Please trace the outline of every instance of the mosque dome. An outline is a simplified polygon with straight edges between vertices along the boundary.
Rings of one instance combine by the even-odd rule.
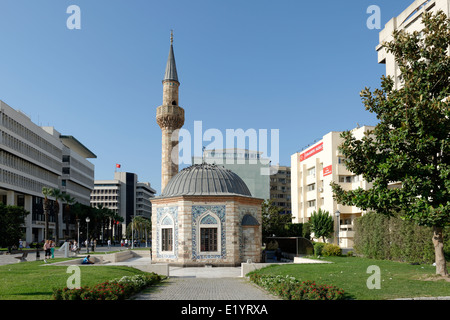
[[[161,197],[166,197],[186,195],[235,195],[252,196],[246,184],[238,175],[231,171],[215,164],[209,164],[204,163],[193,165],[182,170],[170,180],[162,192]]]

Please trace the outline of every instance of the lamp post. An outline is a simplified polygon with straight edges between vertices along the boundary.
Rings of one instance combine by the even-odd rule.
[[[77,244],[79,248],[81,248],[80,241],[80,229],[79,231],[80,225],[80,219],[76,219],[77,223]]]
[[[134,215],[132,215],[131,223],[132,225],[132,238],[131,249],[134,249],[134,220],[133,222],[134,218]]]
[[[89,237],[88,228],[90,220],[90,219],[88,216],[86,219],[87,226],[87,230],[86,241],[87,254],[89,254]]]
[[[337,244],[339,247],[339,240],[340,224],[340,212],[338,209],[335,213],[335,215],[337,219],[337,226],[338,224],[337,231]]]

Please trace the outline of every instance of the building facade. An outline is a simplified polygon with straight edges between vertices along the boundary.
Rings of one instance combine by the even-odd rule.
[[[291,167],[287,166],[279,166],[277,172],[270,176],[270,198],[274,203],[274,204],[282,209],[281,213],[286,214],[292,214],[291,201]]]
[[[421,17],[424,12],[431,12],[435,13],[441,9],[446,15],[450,17],[450,0],[416,0],[398,16],[393,18],[386,24],[384,28],[379,34],[379,44],[376,48],[378,55],[378,63],[386,65],[386,76],[391,76],[394,80],[394,89],[399,89],[402,85],[402,77],[398,65],[395,60],[393,54],[386,52],[386,49],[382,47],[382,43],[392,41],[393,37],[392,35],[394,31],[404,30],[409,33],[416,32],[414,31],[420,32],[423,28]]]
[[[233,148],[229,149],[203,150],[203,157],[193,157],[193,164],[200,164],[203,162],[210,164],[217,164],[236,173],[246,184],[252,195],[257,198],[266,199],[270,199],[270,177],[268,173],[270,169],[270,160],[268,159],[262,158],[262,152],[254,151],[246,149]]]
[[[95,180],[94,187],[90,196],[90,205],[93,207],[104,207],[109,209],[122,217],[124,220],[122,224],[121,234],[125,234],[126,227],[132,220],[134,216],[142,216],[150,220],[152,213],[152,208],[150,199],[154,197],[157,192],[151,186],[149,182],[138,182],[138,178],[137,174],[128,172],[115,172],[113,180]]]
[[[340,136],[341,132],[330,132],[324,136],[320,141],[308,148],[291,156],[291,192],[293,223],[303,223],[308,222],[313,212],[318,211],[319,208],[326,211],[333,216],[335,223],[335,230],[339,230],[339,234],[335,234],[335,243],[339,238],[339,246],[350,249],[353,245],[354,230],[353,232],[353,222],[355,218],[361,216],[364,212],[359,208],[352,206],[345,206],[337,203],[333,198],[333,194],[330,183],[335,182],[339,184],[346,190],[351,190],[359,188],[366,190],[372,186],[361,178],[363,177],[354,174],[347,169],[343,162],[344,158],[339,152],[338,147],[344,141]],[[366,125],[362,127],[353,129],[351,132],[356,139],[361,139],[367,131],[374,128]],[[338,218],[335,214],[338,210],[340,214]]]
[[[41,127],[32,122],[30,118],[23,113],[12,108],[0,100],[0,202],[10,205],[16,205],[21,206],[30,213],[27,217],[24,227],[24,239],[27,243],[40,241],[44,240],[45,221],[44,217],[43,204],[44,197],[41,190],[45,187],[59,189],[64,193],[68,193],[80,203],[89,203],[89,197],[90,191],[93,187],[94,175],[94,165],[86,159],[97,157],[92,152],[71,136],[63,136],[52,127]],[[57,220],[52,208],[49,217],[49,232],[54,238],[56,229],[55,220],[60,222],[58,238],[68,237],[75,229],[73,225],[63,223],[64,209],[61,202]],[[69,225],[69,230],[64,229]],[[50,201],[55,200],[50,197]]]

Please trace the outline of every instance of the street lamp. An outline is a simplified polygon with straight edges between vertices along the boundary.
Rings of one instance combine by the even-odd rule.
[[[87,254],[89,254],[89,237],[88,228],[90,220],[90,218],[88,217],[86,218],[87,228],[86,243],[87,250]]]
[[[335,215],[337,219],[337,226],[338,224],[337,233],[337,244],[339,247],[339,240],[340,224],[340,212],[338,209],[335,213]]]
[[[80,230],[79,232],[80,224],[80,219],[76,219],[77,223],[77,232],[78,236],[77,237],[77,244],[79,248],[81,248],[80,243]]]
[[[132,240],[131,249],[134,249],[134,221],[133,221],[135,216],[133,214],[132,217],[132,221],[131,219],[132,229]]]

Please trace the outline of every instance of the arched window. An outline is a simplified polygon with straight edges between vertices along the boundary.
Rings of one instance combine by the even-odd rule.
[[[204,212],[206,213],[199,217],[199,245],[200,247],[198,248],[200,253],[217,254],[220,250],[220,237],[221,233],[220,220],[214,213],[210,212]]]
[[[174,99],[172,102],[172,105],[177,105],[176,101]]]
[[[163,252],[173,252],[173,228],[174,226],[173,221],[167,214],[161,221],[161,240],[160,244],[162,253]]]

